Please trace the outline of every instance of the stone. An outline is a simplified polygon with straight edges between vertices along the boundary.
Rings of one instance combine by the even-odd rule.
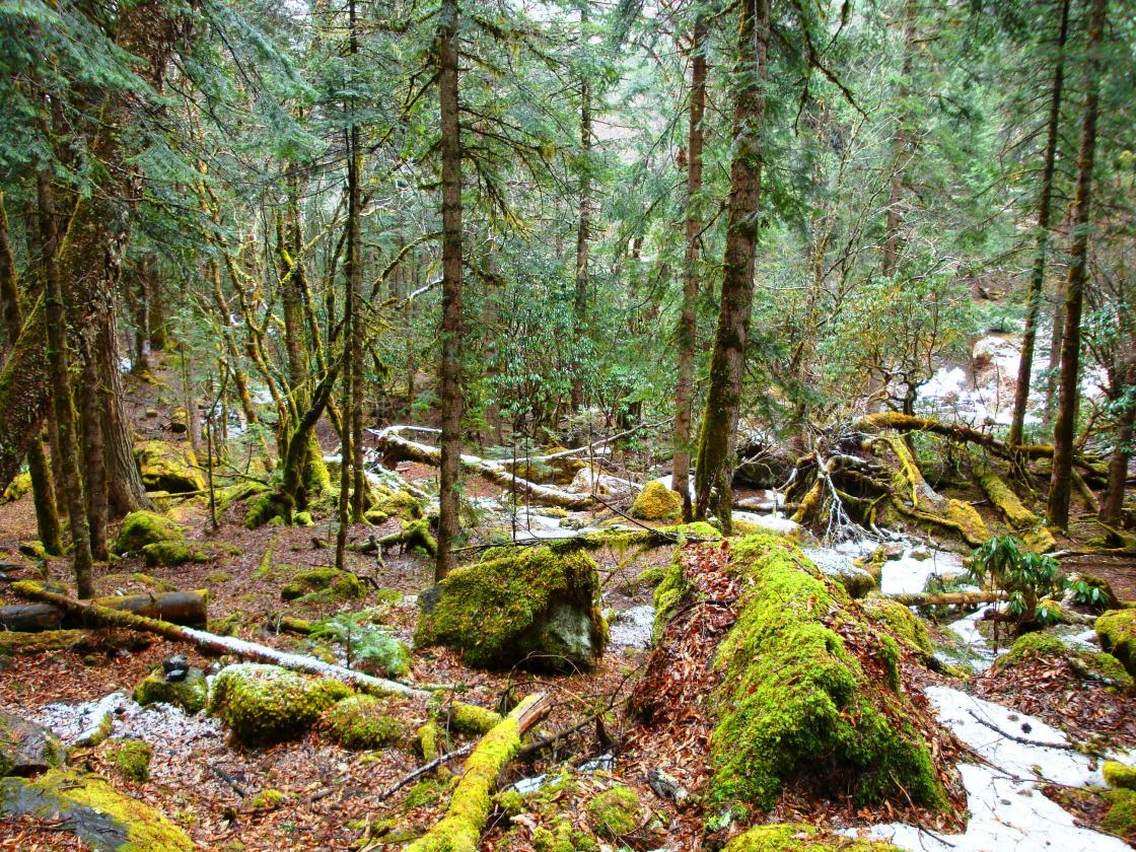
[[[682,506],[682,499],[680,495],[658,480],[652,480],[645,485],[643,489],[636,497],[630,509],[630,515],[634,518],[650,521],[676,521],[681,518]]]
[[[227,666],[215,679],[208,707],[209,713],[221,719],[243,743],[250,745],[269,744],[302,736],[328,707],[352,693],[344,683],[330,679],[306,676],[272,665],[249,663]]]
[[[0,711],[0,775],[32,776],[65,765],[66,750],[58,738],[47,728],[4,711]]]
[[[184,678],[184,673],[189,667],[187,657],[183,654],[174,654],[163,661],[163,671],[167,674],[167,679],[174,680],[176,679],[169,676],[176,671],[181,671]]]
[[[205,674],[202,670],[190,667],[183,669],[174,669],[167,673],[155,671],[140,681],[133,690],[133,699],[140,705],[163,703],[179,707],[188,714],[195,714],[205,708],[208,694],[208,686]]]
[[[164,491],[172,494],[202,491],[206,487],[204,477],[193,450],[187,445],[153,440],[145,442],[134,448],[135,461],[138,465],[144,485],[148,491]]]
[[[181,542],[184,538],[184,530],[172,520],[158,513],[144,510],[129,513],[125,518],[119,533],[112,545],[112,550],[117,554],[140,551],[147,545],[162,542]]]

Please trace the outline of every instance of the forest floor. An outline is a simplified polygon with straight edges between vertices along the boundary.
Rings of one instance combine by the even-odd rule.
[[[519,817],[530,831],[508,833],[509,819],[497,811],[482,843],[483,850],[526,850],[533,830],[564,816],[586,831],[586,801],[618,781],[635,789],[644,805],[641,825],[611,849],[700,849],[705,813],[655,793],[648,779],[659,770],[696,797],[708,779],[708,680],[713,678],[705,639],[692,635],[670,649],[666,671],[651,670],[643,620],[653,587],[636,579],[645,568],[670,564],[674,548],[666,545],[635,556],[603,549],[594,554],[603,577],[604,605],[618,614],[611,643],[595,670],[564,676],[517,671],[488,672],[464,666],[455,652],[438,648],[415,649],[407,681],[453,684],[462,700],[491,708],[536,690],[553,694],[553,710],[536,733],[545,736],[574,726],[598,708],[613,707],[605,725],[591,723],[547,750],[509,767],[501,785],[569,770],[572,783],[551,783],[542,810]],[[163,706],[141,709],[129,702],[116,719],[113,738],[140,737],[155,747],[148,780],[139,784],[116,773],[105,744],[72,751],[70,764],[100,773],[119,790],[152,804],[186,830],[202,850],[383,849],[382,833],[391,821],[400,829],[424,829],[438,819],[449,797],[445,779],[430,775],[385,797],[384,792],[422,763],[408,743],[413,731],[426,720],[424,706],[407,701],[391,701],[391,712],[403,721],[407,741],[379,751],[350,751],[331,742],[316,726],[305,738],[265,748],[245,748],[231,741],[217,720]],[[312,640],[273,631],[274,620],[284,613],[310,619],[367,606],[382,607],[382,624],[410,645],[417,617],[416,596],[432,584],[432,562],[390,550],[383,560],[351,551],[348,568],[366,582],[366,597],[348,602],[298,605],[281,601],[282,565],[319,567],[334,561],[327,518],[308,528],[243,527],[243,503],[227,509],[216,534],[209,531],[207,507],[198,498],[172,510],[192,538],[223,543],[231,554],[203,564],[151,569],[134,556],[101,568],[95,582],[98,593],[146,592],[155,585],[139,573],[183,590],[208,589],[211,620],[229,618],[233,634],[288,651],[309,651]],[[65,736],[79,732],[90,703],[120,689],[127,692],[172,653],[182,653],[202,669],[211,663],[190,646],[120,630],[103,630],[89,649],[13,658],[0,674],[0,708],[43,723]],[[948,685],[1046,720],[1079,742],[1102,738],[1117,746],[1136,746],[1136,699],[1082,682],[1059,666],[1038,665],[982,675],[963,685],[905,662],[905,679],[916,692]],[[917,823],[939,837],[962,831],[966,797],[957,777],[951,786],[955,812],[935,817],[912,808],[859,808],[841,799],[822,806],[790,789],[771,816],[837,827],[900,822]],[[20,565],[8,578],[32,577],[68,582],[68,560],[54,559],[42,565],[18,555],[19,543],[36,537],[30,496],[0,506],[0,560]],[[0,849],[21,850],[86,848],[50,820],[21,819],[0,824]],[[674,683],[676,712],[654,729],[639,725],[623,712],[624,702],[645,679],[661,677]],[[1092,571],[1107,578],[1122,598],[1136,598],[1136,560],[1109,558],[1092,560]],[[938,760],[952,764],[974,750],[943,731],[933,734]],[[402,464],[399,471],[410,481],[425,484],[436,472],[420,464]],[[397,519],[377,528],[361,524],[350,531],[355,541],[397,530]],[[180,441],[163,427],[165,417],[141,421],[151,437]],[[466,492],[480,497],[501,493],[493,483],[474,481]],[[1081,824],[1095,825],[1100,811],[1084,804],[1076,813]],[[284,797],[270,804],[256,794],[277,789]],[[19,602],[0,585],[0,605]],[[276,571],[258,570],[267,551]],[[468,741],[455,736],[442,750]],[[141,396],[138,407],[155,402]]]

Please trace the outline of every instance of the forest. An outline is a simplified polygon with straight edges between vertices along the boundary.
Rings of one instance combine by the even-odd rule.
[[[1108,852],[1136,847],[1136,2],[1116,0],[0,0],[0,850],[409,850],[413,852],[853,852],[1056,849]]]

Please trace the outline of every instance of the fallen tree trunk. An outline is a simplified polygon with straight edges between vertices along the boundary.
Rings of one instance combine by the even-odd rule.
[[[990,591],[980,591],[976,592],[922,593],[911,593],[887,595],[888,598],[908,606],[965,605],[974,605],[1004,601],[1006,597],[1005,593]]]
[[[464,770],[444,817],[423,836],[407,847],[407,852],[475,852],[491,808],[491,795],[503,768],[519,749],[522,735],[547,714],[552,706],[547,694],[535,693],[527,697],[480,741],[464,765]]]
[[[97,606],[162,620],[184,626],[201,626],[207,623],[207,590],[179,591],[157,595],[143,594],[94,598],[91,603]],[[90,625],[76,618],[73,614],[53,603],[35,603],[31,604],[0,607],[0,629],[30,632],[54,629],[60,627],[85,627]]]
[[[0,630],[0,656],[9,655],[33,655],[50,651],[63,651],[87,648],[93,645],[90,635],[85,630],[49,630],[30,632]]]

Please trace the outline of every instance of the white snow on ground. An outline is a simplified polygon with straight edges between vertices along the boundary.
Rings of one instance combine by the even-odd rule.
[[[222,736],[222,724],[218,719],[199,714],[190,717],[179,708],[162,702],[142,707],[119,691],[97,701],[73,703],[58,702],[50,703],[28,713],[29,719],[50,729],[65,743],[70,745],[82,742],[107,711],[112,721],[111,738],[140,738],[152,744],[167,747],[176,743],[189,743],[202,737]]]
[[[617,613],[610,623],[609,628],[609,644],[613,647],[623,647],[646,648],[650,645],[655,613],[655,607],[648,605],[639,605]]]
[[[923,592],[931,578],[949,578],[961,576],[965,571],[961,556],[947,551],[930,551],[930,558],[918,559],[912,555],[913,550],[907,550],[899,559],[886,561],[881,567],[881,592],[886,595],[905,594],[915,594]]]
[[[1086,755],[1057,746],[1069,744],[1064,734],[1042,721],[948,687],[930,687],[927,692],[941,722],[991,765],[960,764],[959,769],[966,791],[970,817],[964,834],[943,836],[908,825],[895,823],[845,831],[850,836],[863,836],[888,841],[901,848],[921,852],[1029,852],[1048,849],[1063,852],[1117,852],[1130,848],[1120,839],[1076,826],[1072,816],[1035,789],[1040,780],[1075,786],[1103,783],[1100,774]],[[1016,742],[1012,736],[1029,742]]]
[[[988,610],[993,608],[993,604],[988,604],[981,607],[973,613],[948,625],[948,629],[960,637],[973,656],[966,663],[976,672],[984,671],[990,667],[997,654],[977,628],[978,621],[982,619]]]
[[[793,520],[779,515],[767,514],[761,514],[743,511],[734,511],[732,515],[732,519],[757,526],[763,530],[786,535],[798,535],[801,530],[801,525]]]

